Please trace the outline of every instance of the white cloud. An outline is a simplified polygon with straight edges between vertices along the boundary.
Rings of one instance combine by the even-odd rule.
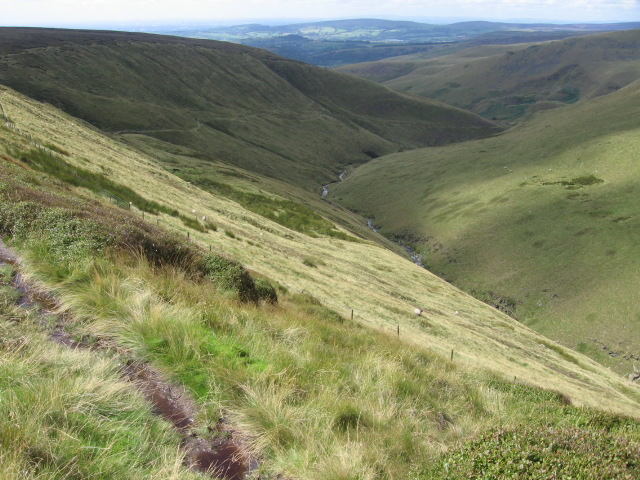
[[[0,0],[0,24],[41,24],[61,22],[72,22],[174,19],[275,18],[321,18],[374,17],[465,17],[505,19],[510,18],[526,18],[547,20],[590,21],[640,21],[640,0],[284,0],[57,0]]]

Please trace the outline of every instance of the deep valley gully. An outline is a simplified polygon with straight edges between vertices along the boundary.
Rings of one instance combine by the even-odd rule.
[[[17,272],[12,279],[13,286],[21,293],[17,303],[21,308],[37,310],[42,327],[49,324],[42,319],[54,316],[56,325],[47,332],[51,341],[70,349],[103,350],[108,351],[119,359],[121,367],[120,372],[123,379],[130,383],[132,388],[138,389],[152,406],[154,413],[161,416],[173,425],[183,438],[181,446],[185,456],[184,464],[195,471],[208,474],[212,477],[228,480],[242,480],[259,466],[258,460],[247,451],[239,434],[221,418],[216,425],[205,426],[196,424],[194,420],[197,409],[195,402],[184,389],[172,384],[150,365],[135,359],[112,338],[100,338],[91,344],[82,340],[75,340],[66,330],[67,319],[73,312],[65,311],[51,293],[27,281],[20,271],[21,258],[0,239],[0,265],[12,265]],[[208,439],[198,433],[203,431],[209,431]]]
[[[348,170],[344,170],[339,176],[339,180],[321,185],[322,189],[321,198],[326,199],[329,194],[329,186],[336,184],[344,180]],[[421,259],[415,251],[409,246],[398,242],[398,244],[404,248],[408,253],[415,264],[425,269],[425,267]],[[366,222],[368,227],[375,232],[378,233],[380,229],[376,227],[372,218],[368,218]]]

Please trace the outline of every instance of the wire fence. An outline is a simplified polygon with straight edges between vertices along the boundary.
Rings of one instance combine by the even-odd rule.
[[[30,133],[20,129],[7,117],[2,103],[0,101],[0,113],[6,127],[16,132],[29,139],[29,143],[35,148],[41,151],[59,163],[61,167],[67,166],[67,162],[63,159],[59,153],[44,145],[34,138]],[[112,203],[121,208],[131,210],[132,204],[107,189],[98,186],[90,180],[84,177],[76,172],[72,172],[75,178],[82,184],[93,191],[98,191],[104,196],[108,198]],[[332,306],[330,307],[342,312],[351,312],[346,315],[354,321],[354,315],[362,320],[368,316],[365,312],[361,312],[348,306],[341,302],[336,302],[330,299],[326,298],[322,302]],[[388,320],[380,320],[378,328],[383,331],[391,331],[400,337],[400,325]],[[279,282],[295,291],[296,288],[283,282]],[[190,234],[187,230],[186,235],[188,241],[192,238]],[[141,211],[142,220],[145,220],[145,212]],[[156,225],[160,225],[159,219],[156,219]],[[172,227],[168,223],[164,226]],[[211,244],[208,249],[211,250]]]

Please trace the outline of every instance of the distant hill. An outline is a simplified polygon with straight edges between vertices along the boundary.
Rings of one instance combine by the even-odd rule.
[[[273,26],[252,24],[223,27],[208,27],[201,25],[186,28],[148,27],[146,31],[190,37],[229,41],[266,49],[283,56],[321,66],[332,67],[367,61],[374,61],[396,56],[436,51],[440,45],[453,43],[474,44],[480,41],[484,44],[518,43],[556,39],[604,31],[626,30],[640,27],[640,23],[596,24],[526,24],[477,21],[440,25],[414,22],[373,19],[351,19]]]
[[[585,36],[530,45],[523,44],[510,46],[477,46],[435,58],[421,54],[376,62],[343,67],[338,70],[378,81],[397,90],[437,100],[469,110],[494,120],[512,121],[536,110],[550,108],[609,93],[627,85],[640,77],[640,30],[625,31]]]
[[[135,33],[40,29],[0,28],[0,82],[36,99],[53,104],[107,132],[115,134],[148,151],[171,151],[205,162],[221,162],[311,189],[319,189],[319,184],[336,178],[345,164],[357,164],[386,153],[419,146],[445,144],[489,135],[498,131],[497,127],[472,114],[426,100],[405,96],[373,83],[282,58],[265,51],[228,43]]]
[[[610,94],[559,109],[540,112],[509,131],[495,137],[442,148],[421,149],[380,158],[356,170],[332,190],[331,199],[372,218],[383,234],[415,247],[428,269],[510,314],[535,329],[627,374],[640,356],[640,338],[636,333],[640,312],[637,303],[640,262],[640,168],[637,157],[640,146],[640,124],[636,116],[640,106],[640,81]]]

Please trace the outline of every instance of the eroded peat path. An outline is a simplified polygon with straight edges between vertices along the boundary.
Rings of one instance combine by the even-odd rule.
[[[50,340],[67,348],[93,350],[108,350],[118,356],[123,366],[120,371],[123,378],[140,391],[153,408],[153,412],[168,421],[182,436],[181,446],[185,456],[184,464],[195,471],[226,480],[243,480],[260,466],[257,459],[249,453],[239,434],[220,419],[216,425],[203,427],[194,421],[197,411],[196,404],[185,389],[171,383],[149,364],[135,359],[111,339],[101,339],[90,343],[85,340],[75,340],[65,329],[69,312],[64,311],[51,293],[30,283],[20,272],[21,258],[0,239],[0,265],[12,265],[17,272],[12,279],[13,286],[21,293],[16,304],[23,308],[37,310],[39,322],[43,327],[52,324],[44,318],[55,318],[55,326],[49,329]],[[198,432],[202,431],[209,431],[208,439]]]

